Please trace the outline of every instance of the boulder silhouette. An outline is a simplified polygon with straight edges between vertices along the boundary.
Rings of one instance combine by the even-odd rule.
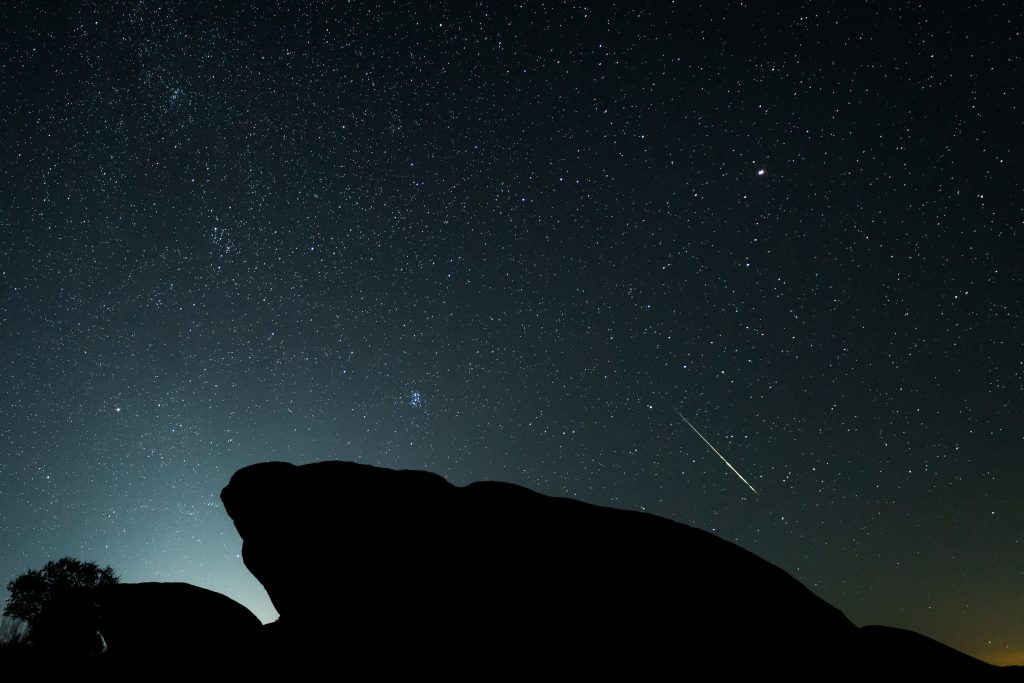
[[[146,582],[142,583],[119,583],[94,589],[93,593],[98,615],[98,629],[104,640],[108,656],[113,659],[154,662],[179,660],[198,661],[210,659],[226,659],[243,653],[258,636],[262,625],[259,619],[244,606],[217,592],[185,583]]]
[[[699,666],[809,671],[849,660],[857,628],[838,610],[821,600],[788,574],[751,553],[706,532],[653,515],[544,496],[515,485],[483,481],[460,488],[429,472],[388,470],[354,463],[331,461],[299,466],[278,462],[249,466],[235,473],[221,497],[243,540],[243,561],[268,592],[281,617],[273,638],[287,658],[342,651],[349,660],[373,660],[386,667],[431,667],[457,661],[464,667],[528,671],[652,673],[680,668],[693,673]]]
[[[119,583],[71,591],[48,610],[45,638],[42,644],[13,651],[9,648],[0,648],[0,670],[12,680],[27,676],[59,679],[65,676],[95,680],[161,680],[185,677],[189,679],[232,673],[240,668],[249,671],[247,663],[253,660],[252,649],[259,647],[263,631],[261,623],[247,608],[219,593],[185,583]]]

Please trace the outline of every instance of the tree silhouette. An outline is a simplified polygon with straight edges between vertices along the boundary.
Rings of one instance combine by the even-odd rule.
[[[103,568],[94,563],[66,557],[56,561],[50,561],[41,570],[30,570],[10,581],[7,586],[9,594],[4,610],[4,615],[21,619],[27,623],[29,640],[40,645],[47,645],[63,649],[93,648],[93,642],[84,645],[68,642],[71,637],[79,638],[84,633],[87,639],[95,635],[95,629],[84,624],[92,618],[87,607],[92,601],[85,598],[91,590],[100,586],[118,583],[119,579],[110,566]]]

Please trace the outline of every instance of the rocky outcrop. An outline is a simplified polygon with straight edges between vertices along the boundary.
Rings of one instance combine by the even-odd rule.
[[[268,591],[282,618],[264,627],[250,611],[221,594],[181,583],[120,584],[74,592],[50,608],[33,631],[40,641],[32,648],[0,648],[0,668],[10,675],[117,679],[254,677],[299,680],[328,676],[441,676],[447,679],[561,676],[642,679],[662,677],[707,679],[731,674],[779,674],[787,680],[890,678],[961,680],[1020,680],[1020,668],[997,669],[914,632],[879,626],[858,627],[779,568],[711,534],[655,516],[544,496],[514,485],[482,481],[459,488],[427,472],[388,470],[344,462],[327,462],[301,466],[271,462],[239,470],[221,495],[243,539],[243,560]]]
[[[914,632],[872,625],[858,629],[841,613],[776,566],[709,533],[659,517],[544,496],[513,485],[484,481],[459,488],[427,472],[386,470],[347,462],[326,462],[302,466],[269,462],[237,471],[221,496],[243,539],[243,561],[267,589],[282,618],[265,627],[243,606],[218,593],[182,583],[119,584],[73,592],[47,610],[32,631],[38,642],[31,648],[0,648],[0,668],[10,675],[101,677],[105,679],[251,677],[299,680],[331,676],[482,678],[559,676],[637,679],[779,674],[787,680],[894,678],[961,680],[1021,680],[1020,668],[997,669]]]
[[[264,585],[282,617],[277,642],[306,647],[325,638],[348,657],[369,658],[392,664],[401,656],[420,663],[450,661],[525,670],[652,673],[681,666],[692,673],[699,666],[809,671],[848,660],[856,628],[844,615],[779,568],[711,534],[649,514],[605,508],[573,500],[547,497],[514,485],[484,481],[457,488],[437,475],[416,471],[393,471],[347,462],[325,462],[301,466],[278,462],[255,465],[236,472],[221,496],[242,537],[244,563]]]
[[[219,593],[185,583],[118,583],[94,588],[85,588],[67,592],[47,606],[47,613],[36,640],[27,647],[0,647],[0,671],[11,680],[23,680],[28,678],[59,679],[67,675],[86,680],[141,680],[202,679],[241,671],[253,674],[259,673],[250,663],[256,661],[264,630],[258,618],[242,605]]]
[[[260,632],[262,624],[250,610],[222,594],[186,583],[119,583],[94,589],[94,598],[98,613],[98,631],[102,635],[110,657],[151,660],[224,658],[244,653]]]

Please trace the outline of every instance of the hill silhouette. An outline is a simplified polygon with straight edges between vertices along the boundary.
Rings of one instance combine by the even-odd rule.
[[[825,677],[852,680],[895,676],[972,680],[1020,680],[1021,668],[996,668],[914,632],[879,626],[859,627],[780,568],[710,533],[646,513],[614,509],[540,494],[512,484],[480,481],[460,488],[428,472],[391,470],[335,460],[300,466],[274,461],[236,471],[221,497],[243,540],[243,562],[265,587],[282,617],[265,627],[245,608],[223,595],[183,583],[114,584],[79,593],[66,606],[68,639],[77,649],[62,654],[20,643],[0,648],[0,672],[17,675],[57,674],[107,678],[237,676],[315,676],[322,672],[497,677],[512,675],[604,676],[642,678],[774,673],[802,680]],[[81,643],[102,643],[85,652]]]
[[[486,671],[655,675],[667,671],[771,671],[810,675],[831,672],[869,676],[894,671],[930,671],[978,676],[998,669],[918,635],[896,629],[861,629],[785,572],[751,553],[706,532],[653,515],[545,496],[515,485],[485,481],[458,488],[434,473],[381,469],[356,463],[331,461],[299,466],[278,462],[249,466],[235,473],[221,497],[243,540],[243,560],[265,587],[281,615],[271,653],[286,660],[319,657],[338,648],[391,669],[441,668]]]

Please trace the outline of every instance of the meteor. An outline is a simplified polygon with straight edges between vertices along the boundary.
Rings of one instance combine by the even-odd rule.
[[[725,458],[696,428],[696,427],[673,406],[670,404],[670,408],[679,416],[681,420],[691,428],[708,446],[736,475],[759,499],[759,494],[754,488]]]

